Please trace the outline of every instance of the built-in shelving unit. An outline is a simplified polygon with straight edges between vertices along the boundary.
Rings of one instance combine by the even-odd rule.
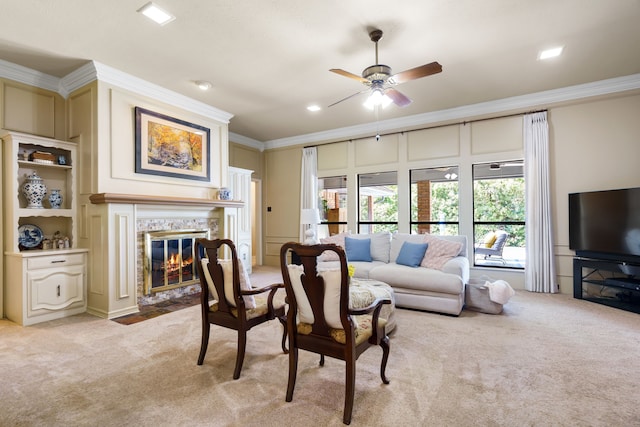
[[[3,144],[4,248],[5,270],[5,315],[11,320],[23,325],[27,325],[84,312],[86,308],[86,277],[87,249],[77,248],[77,221],[76,144],[15,132],[4,132],[0,134]],[[21,191],[25,182],[35,172],[48,190],[40,208],[29,208],[27,198]],[[42,232],[42,241],[35,246],[23,245],[24,239],[19,230],[26,226],[33,226]],[[62,196],[62,204],[57,208],[50,204],[47,197],[56,188]],[[46,153],[46,159],[37,158],[33,153]]]

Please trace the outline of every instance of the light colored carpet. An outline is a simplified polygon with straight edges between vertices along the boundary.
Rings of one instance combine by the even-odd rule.
[[[214,326],[204,366],[196,366],[200,342],[200,307],[196,306],[128,326],[84,314],[24,328],[5,320],[0,320],[0,426],[282,426],[341,425],[344,396],[344,362],[328,358],[324,367],[318,367],[318,356],[301,351],[298,378],[292,403],[285,402],[289,358],[280,351],[281,326],[277,320],[250,330],[247,351],[241,379],[232,381],[236,342],[234,332]],[[458,318],[429,313],[398,309],[396,330],[391,337],[391,350],[387,375],[392,383],[384,386],[379,379],[380,349],[371,348],[358,359],[353,425],[370,426],[640,426],[640,315],[558,295],[534,294],[521,291],[505,306],[504,314],[498,316],[465,311]]]

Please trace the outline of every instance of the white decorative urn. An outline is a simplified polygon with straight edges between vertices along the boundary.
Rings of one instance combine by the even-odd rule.
[[[27,208],[43,208],[42,201],[46,195],[47,189],[43,182],[42,178],[38,176],[35,171],[33,174],[27,177],[22,187],[22,191],[28,202]]]

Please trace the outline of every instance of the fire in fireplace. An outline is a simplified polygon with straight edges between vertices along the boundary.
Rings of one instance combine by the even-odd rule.
[[[200,238],[209,238],[209,230],[173,230],[169,231],[155,231],[145,233],[145,271],[144,292],[146,296],[154,292],[163,291],[193,284],[199,281],[197,270],[193,264],[195,258],[195,239]]]

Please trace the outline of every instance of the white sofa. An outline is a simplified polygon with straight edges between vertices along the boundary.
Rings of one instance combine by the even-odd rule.
[[[459,315],[464,305],[465,297],[465,286],[469,278],[469,262],[466,256],[467,236],[449,236],[417,235],[385,232],[370,234],[344,234],[321,239],[322,243],[335,243],[345,248],[345,238],[370,239],[370,253],[371,261],[352,261],[347,255],[347,262],[355,267],[354,277],[377,280],[387,283],[393,288],[397,306],[454,315]],[[396,263],[404,242],[415,243],[427,243],[428,247],[420,266],[414,267]],[[338,267],[338,262],[321,256],[318,265],[318,270]]]

